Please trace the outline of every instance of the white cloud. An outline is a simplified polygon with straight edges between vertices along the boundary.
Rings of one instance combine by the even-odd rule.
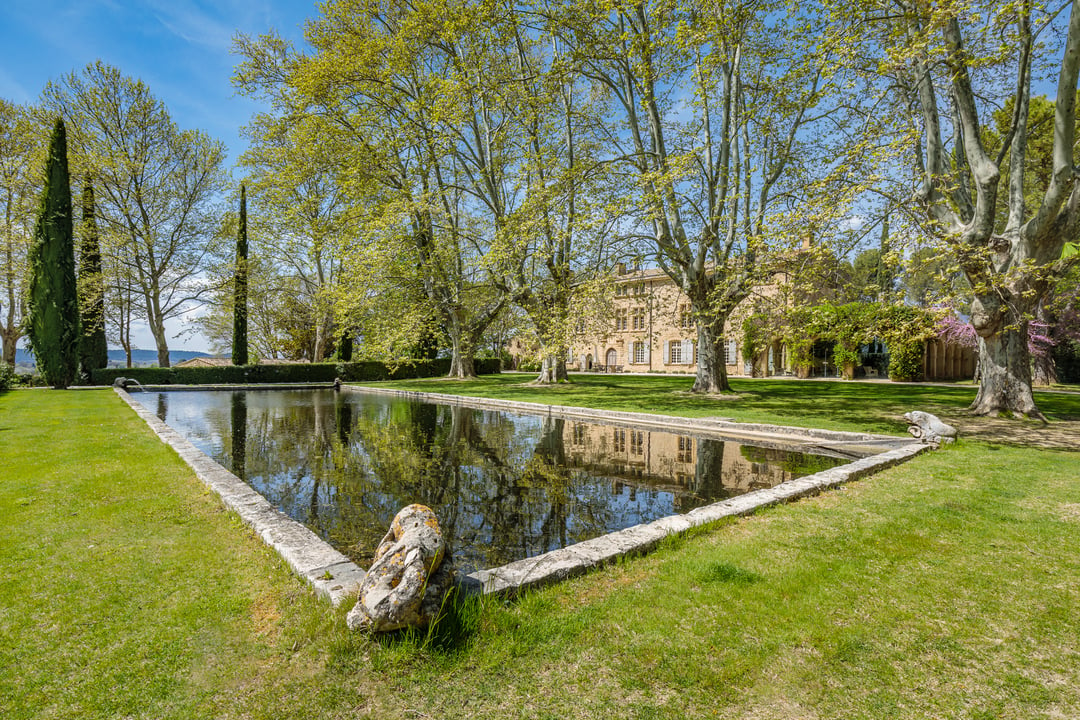
[[[845,231],[852,231],[861,229],[865,223],[865,219],[860,216],[851,216],[840,221],[839,226],[840,230]]]
[[[191,2],[183,0],[154,0],[149,4],[156,19],[169,31],[189,43],[207,46],[219,50],[230,48],[234,29],[230,26],[211,16]]]

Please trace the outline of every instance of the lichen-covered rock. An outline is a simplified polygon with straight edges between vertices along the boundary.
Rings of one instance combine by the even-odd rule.
[[[910,411],[903,416],[910,424],[908,431],[911,435],[924,443],[938,445],[942,443],[949,443],[955,440],[957,432],[954,427],[945,423],[934,415],[921,411]]]
[[[439,612],[443,598],[453,582],[453,569],[450,562],[444,562],[445,543],[434,512],[424,505],[412,504],[399,511],[376,551],[373,562],[360,586],[358,602],[347,616],[348,628],[381,632],[413,627],[426,627]]]

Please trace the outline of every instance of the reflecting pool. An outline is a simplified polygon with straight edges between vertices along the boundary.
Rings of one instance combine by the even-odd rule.
[[[434,508],[459,569],[468,572],[517,560],[835,466],[845,460],[679,434],[452,405],[425,403],[374,394],[325,390],[149,391],[131,395],[202,450],[248,483],[286,514],[302,523],[365,568],[396,511],[415,501]]]

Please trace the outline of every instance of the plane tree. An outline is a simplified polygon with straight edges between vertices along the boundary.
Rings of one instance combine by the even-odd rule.
[[[392,258],[417,269],[425,296],[452,348],[451,376],[474,377],[473,354],[485,329],[508,304],[502,254],[492,252],[498,221],[507,212],[506,145],[502,130],[506,108],[492,92],[472,96],[478,85],[469,81],[484,69],[468,42],[470,30],[478,37],[487,26],[483,8],[461,4],[389,2],[376,6],[343,0],[323,5],[323,14],[308,26],[307,37],[313,52],[300,54],[277,36],[238,39],[237,49],[244,58],[236,73],[239,86],[252,93],[267,93],[279,99],[279,111],[314,116],[323,130],[318,141],[331,143],[346,166],[338,176],[362,212],[363,241]],[[365,267],[354,267],[348,274],[363,276]]]
[[[980,0],[935,4],[890,0],[838,6],[851,46],[861,46],[864,57],[877,56],[885,79],[881,97],[891,99],[906,127],[898,128],[917,160],[913,199],[923,218],[923,231],[958,264],[971,288],[970,318],[977,335],[979,391],[970,409],[975,413],[1042,417],[1032,397],[1028,324],[1063,268],[1062,251],[1080,235],[1080,178],[1077,174],[1075,144],[1077,80],[1080,69],[1080,2],[1034,3],[999,3]],[[1045,76],[1056,89],[1052,113],[1052,143],[1048,172],[1038,168],[1047,155],[1037,149],[1037,119],[1048,110],[1032,100],[1033,84]],[[1032,193],[1033,175],[1046,176],[1045,186]],[[1000,143],[987,142],[990,129],[1000,133]],[[1006,118],[994,112],[1009,107]]]
[[[0,210],[2,214],[0,244],[0,361],[14,367],[18,341],[23,337],[28,274],[26,260],[35,222],[34,210],[39,194],[40,178],[34,177],[41,165],[44,153],[43,134],[24,107],[0,98]]]
[[[543,5],[553,32],[566,44],[584,74],[615,108],[607,119],[613,159],[633,178],[638,232],[651,243],[651,257],[689,298],[697,330],[697,375],[692,389],[697,392],[730,391],[725,366],[725,324],[733,309],[774,269],[768,259],[773,249],[811,238],[844,209],[847,192],[834,182],[850,174],[834,142],[848,133],[840,105],[828,105],[835,82],[829,61],[831,50],[816,43],[818,19],[778,2],[751,0],[670,3],[641,0],[610,0],[601,3],[553,2]]]

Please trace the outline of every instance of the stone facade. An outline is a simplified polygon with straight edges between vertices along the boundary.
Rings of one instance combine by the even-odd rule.
[[[688,298],[667,275],[656,269],[617,275],[611,320],[606,331],[578,334],[568,355],[567,369],[579,371],[696,373],[697,333]],[[742,322],[751,309],[748,299],[736,307],[725,326],[725,358],[727,373],[734,376],[752,374],[752,365],[741,358]],[[758,361],[760,374],[782,374],[790,371],[782,347],[778,344]],[[751,297],[775,294],[773,286],[760,286]]]
[[[697,332],[692,315],[689,299],[665,273],[657,268],[640,271],[618,273],[615,278],[615,292],[610,317],[597,328],[577,333],[567,355],[566,366],[569,371],[593,372],[670,373],[696,374],[697,370]],[[783,274],[778,274],[776,283],[755,286],[749,297],[736,306],[725,324],[725,362],[727,375],[762,377],[779,375],[877,378],[885,376],[876,365],[879,359],[887,355],[887,348],[879,341],[863,347],[863,366],[847,369],[846,375],[832,363],[831,345],[814,346],[808,366],[795,366],[784,343],[776,341],[750,361],[742,357],[743,322],[756,306],[780,303]],[[939,340],[930,340],[924,345],[923,379],[934,381],[972,379],[976,368],[976,356],[972,349]],[[535,342],[520,336],[508,342],[506,349],[514,359],[514,368],[522,358],[535,353]]]

